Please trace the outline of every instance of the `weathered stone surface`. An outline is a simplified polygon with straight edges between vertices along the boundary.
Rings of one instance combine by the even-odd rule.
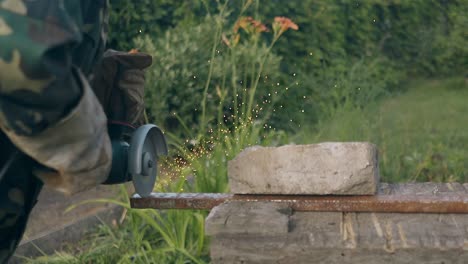
[[[468,214],[414,214],[315,212],[294,212],[273,202],[247,202],[231,201],[221,205],[211,212],[206,221],[206,229],[211,237],[211,256],[213,264],[247,263],[392,263],[429,263],[433,264],[468,263]],[[447,184],[426,183],[424,184],[382,184],[381,192],[389,191],[395,194],[412,193],[418,195],[442,195],[449,192],[467,195],[467,190],[457,183]],[[262,228],[263,221],[268,227],[256,233],[255,228]]]
[[[330,142],[310,145],[290,145],[279,147],[252,147],[245,150],[234,159],[229,162],[228,167],[229,182],[232,193],[243,194],[328,194],[353,195],[367,195],[376,193],[379,180],[379,174],[377,152],[375,145],[363,142],[335,143]]]
[[[229,206],[219,206],[214,208],[210,213],[206,220],[206,226],[205,233],[208,235],[227,235],[231,234],[248,235],[279,235],[288,233],[288,227],[289,215],[291,211],[287,206],[268,202],[258,202],[256,203],[242,202],[230,204]],[[246,214],[238,212],[248,212],[248,217]]]

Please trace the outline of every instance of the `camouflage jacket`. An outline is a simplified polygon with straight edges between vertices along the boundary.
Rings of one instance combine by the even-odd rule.
[[[68,113],[77,102],[81,94],[79,84],[71,69],[73,67],[79,68],[85,76],[89,75],[93,66],[103,53],[106,39],[106,0],[43,0],[33,1],[11,0],[0,0],[0,124],[3,129],[9,129],[20,135],[32,135],[42,131]]]
[[[61,172],[66,168],[76,181],[84,181],[89,186],[103,181],[110,163],[110,143],[106,132],[106,119],[97,99],[93,95],[86,78],[104,51],[106,36],[106,0],[0,0],[0,169],[11,155],[7,152],[15,152],[15,146],[42,164],[59,166],[48,166]],[[33,163],[28,159],[13,164],[12,168],[0,179],[0,263],[7,262],[21,239],[30,212],[42,185],[31,173]],[[64,178],[51,178],[51,182],[59,185],[64,184]],[[89,170],[96,170],[94,175]]]

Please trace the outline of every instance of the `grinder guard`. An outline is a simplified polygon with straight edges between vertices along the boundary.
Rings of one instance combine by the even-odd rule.
[[[165,138],[162,132],[157,126],[150,124],[143,125],[136,129],[126,124],[118,123],[111,123],[109,126],[109,134],[111,139],[113,156],[111,171],[109,177],[103,184],[115,184],[127,182],[133,179],[133,183],[136,193],[143,197],[147,196],[152,192],[157,176],[157,160],[158,156],[169,154]]]
[[[168,150],[165,138],[161,130],[155,125],[147,124],[138,128],[133,134],[130,142],[128,164],[128,172],[132,175],[133,183],[136,192],[143,197],[149,196],[153,189],[157,175],[157,157],[159,156],[168,154]]]

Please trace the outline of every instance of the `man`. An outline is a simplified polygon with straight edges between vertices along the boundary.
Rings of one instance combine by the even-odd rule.
[[[107,130],[107,119],[111,117],[136,125],[142,124],[144,69],[151,64],[151,57],[140,53],[105,52],[103,59],[107,27],[107,0],[0,0],[0,264],[8,261],[18,244],[24,231],[29,214],[35,203],[43,184],[67,194],[72,194],[103,183],[109,174],[112,156],[110,142]]]

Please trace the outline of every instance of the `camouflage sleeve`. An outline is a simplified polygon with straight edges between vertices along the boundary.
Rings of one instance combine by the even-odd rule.
[[[106,0],[38,0],[34,1],[14,0],[0,0],[0,127],[17,147],[44,165],[59,172],[59,177],[44,176],[45,183],[65,192],[72,193],[100,183],[106,178],[110,163],[110,145],[106,128],[106,118],[85,77],[90,71],[103,49],[104,37],[102,33],[106,4]]]

